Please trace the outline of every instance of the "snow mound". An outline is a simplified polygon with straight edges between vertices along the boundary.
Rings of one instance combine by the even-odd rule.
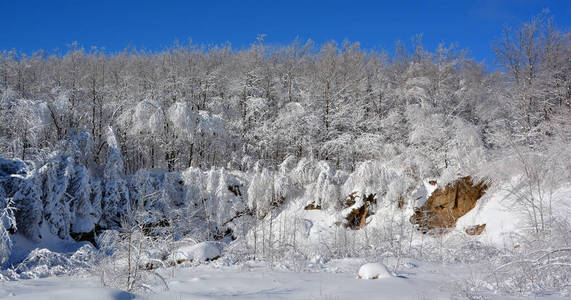
[[[14,272],[15,278],[26,279],[44,278],[46,277],[70,274],[84,270],[89,270],[93,265],[93,259],[96,251],[90,244],[86,244],[72,254],[66,254],[50,251],[49,249],[41,248],[34,249],[27,257],[27,258],[15,267],[12,271]]]
[[[361,279],[374,279],[389,278],[394,276],[392,274],[385,265],[381,263],[368,263],[361,266],[358,272],[358,278]]]
[[[185,246],[180,248],[175,251],[172,257],[176,262],[192,261],[197,262],[202,262],[216,259],[222,255],[222,245],[218,242],[206,241],[208,242],[203,242],[190,246]]]

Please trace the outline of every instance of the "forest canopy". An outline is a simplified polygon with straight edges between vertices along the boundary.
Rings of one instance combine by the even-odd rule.
[[[299,41],[280,47],[267,47],[262,37],[247,50],[234,50],[229,46],[174,45],[160,52],[131,50],[110,54],[99,48],[84,49],[74,42],[63,54],[52,54],[42,51],[30,55],[4,50],[0,56],[0,157],[37,160],[79,129],[90,135],[93,159],[99,164],[105,160],[105,133],[111,126],[125,161],[125,172],[130,175],[140,169],[161,168],[170,171],[180,171],[191,166],[201,167],[222,166],[246,170],[256,162],[275,167],[288,156],[313,158],[331,162],[337,168],[352,172],[359,161],[384,158],[413,148],[428,161],[437,174],[447,167],[462,164],[452,152],[480,149],[484,152],[513,145],[536,146],[545,138],[568,134],[560,123],[568,120],[570,101],[570,34],[559,30],[552,19],[544,13],[516,29],[506,29],[492,45],[502,71],[488,72],[483,64],[469,58],[468,51],[455,45],[440,45],[432,51],[423,47],[421,35],[415,36],[409,46],[398,41],[393,52],[362,50],[358,42],[326,43],[318,48],[312,41]]]

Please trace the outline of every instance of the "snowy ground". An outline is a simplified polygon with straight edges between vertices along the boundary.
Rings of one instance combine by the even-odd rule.
[[[131,293],[103,286],[98,274],[68,277],[55,277],[5,282],[0,282],[0,299],[63,299],[67,300],[78,299],[253,299],[349,299],[353,300],[376,299],[568,299],[553,295],[532,295],[524,297],[511,297],[493,294],[493,287],[487,285],[491,280],[485,277],[489,273],[490,264],[476,258],[477,254],[468,248],[458,253],[482,264],[444,264],[440,262],[429,263],[425,261],[407,260],[399,264],[398,276],[369,280],[358,279],[358,270],[363,264],[372,262],[370,258],[354,259],[335,259],[322,264],[320,259],[311,259],[301,265],[311,272],[298,272],[276,263],[279,267],[269,268],[264,262],[230,263],[231,257],[224,257],[219,243],[208,242],[204,244],[183,246],[173,253],[175,260],[197,261],[202,262],[207,258],[221,257],[217,260],[200,265],[161,269],[161,274],[167,281],[168,289],[157,285],[153,294]],[[458,221],[456,233],[447,236],[443,241],[461,237],[460,241],[479,241],[486,245],[513,248],[506,236],[516,231],[516,221],[521,219],[515,211],[506,208],[503,204],[509,200],[506,195],[499,193],[485,198],[468,214]],[[273,219],[274,228],[273,236],[286,238],[290,235],[282,234],[284,228],[294,228],[297,246],[309,249],[324,240],[335,241],[337,228],[334,224],[340,216],[319,210],[304,210],[304,198],[289,203],[282,212]],[[75,243],[67,244],[51,238],[45,228],[41,231],[45,237],[42,244],[35,245],[21,236],[15,235],[14,257],[21,259],[27,255],[30,249],[40,247],[59,252],[72,253],[83,244]],[[557,213],[564,217],[571,213],[569,202],[571,190],[568,186],[556,192],[553,198]],[[482,235],[471,237],[463,234],[463,226],[484,223],[488,225]],[[375,228],[383,228],[382,222],[393,220],[380,210],[368,226]],[[396,262],[385,257],[383,263],[393,267]],[[319,255],[320,248],[315,248]],[[428,260],[434,259],[427,255]]]
[[[223,266],[219,263],[184,268],[170,269],[166,275],[169,289],[155,294],[131,294],[115,289],[101,287],[97,277],[53,277],[42,279],[2,282],[0,290],[0,299],[6,299],[150,299],[442,299],[461,298],[482,294],[477,291],[462,291],[460,283],[467,280],[478,281],[478,266],[461,265],[443,266],[413,262],[407,262],[407,268],[402,271],[400,276],[375,280],[357,280],[357,269],[366,261],[359,259],[334,260],[315,269],[320,272],[294,272],[283,269],[270,269],[263,264],[254,262],[231,266]],[[472,299],[536,299],[536,297],[506,297],[484,293],[485,298]],[[538,297],[544,299],[565,299],[557,296]]]

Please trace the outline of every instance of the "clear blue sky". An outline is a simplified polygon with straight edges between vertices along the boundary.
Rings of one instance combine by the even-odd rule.
[[[425,44],[432,49],[440,42],[457,42],[460,46],[469,48],[478,60],[486,59],[489,65],[492,59],[490,42],[499,35],[504,25],[518,25],[547,8],[551,11],[560,27],[569,28],[571,23],[571,0],[550,1],[532,0],[433,1],[429,0],[410,1],[406,0],[382,1],[312,1],[282,0],[266,1],[237,0],[183,1],[126,1],[116,0],[80,1],[62,0],[50,1],[0,0],[0,49],[15,49],[28,53],[41,49],[49,50],[62,49],[74,41],[87,48],[94,46],[103,47],[112,52],[131,46],[153,50],[158,50],[170,45],[176,40],[183,42],[190,39],[199,44],[230,42],[234,48],[246,47],[253,42],[258,34],[267,34],[266,42],[273,44],[288,44],[297,36],[321,43],[334,39],[340,41],[347,39],[360,42],[363,48],[380,48],[391,50],[398,39],[408,42],[414,34],[423,33]]]

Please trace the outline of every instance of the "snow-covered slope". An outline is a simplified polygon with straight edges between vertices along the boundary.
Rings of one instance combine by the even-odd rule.
[[[528,227],[529,211],[517,196],[506,189],[494,188],[478,201],[475,208],[459,219],[456,225],[457,231],[463,231],[467,228],[475,225],[486,224],[485,230],[479,235],[473,238],[488,244],[500,247],[507,247],[511,248],[518,245],[518,235],[525,235]],[[544,196],[550,200],[545,203],[550,205],[545,208],[545,215],[551,217],[551,213],[554,220],[560,219],[567,220],[571,214],[571,188],[568,184],[555,190],[552,194]]]

